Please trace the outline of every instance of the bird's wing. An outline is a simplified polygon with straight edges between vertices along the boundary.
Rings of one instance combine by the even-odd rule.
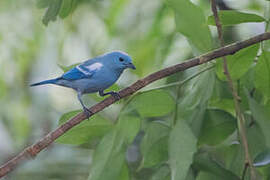
[[[77,66],[73,68],[67,72],[62,75],[62,78],[66,80],[76,80],[80,79],[89,78],[93,76],[93,74],[97,72],[103,65],[100,63],[96,62],[89,65],[83,64]]]

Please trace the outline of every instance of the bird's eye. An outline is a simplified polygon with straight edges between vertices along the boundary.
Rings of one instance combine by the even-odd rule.
[[[124,60],[121,56],[119,59],[120,62],[123,62]]]

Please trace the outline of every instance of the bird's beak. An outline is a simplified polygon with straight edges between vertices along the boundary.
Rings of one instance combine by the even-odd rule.
[[[136,68],[133,63],[129,63],[128,65],[127,63],[127,67],[135,70]]]

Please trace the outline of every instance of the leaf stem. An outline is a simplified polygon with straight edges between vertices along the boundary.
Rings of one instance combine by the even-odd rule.
[[[244,168],[242,175],[241,180],[245,180],[245,178],[246,172],[249,166],[248,162],[247,164],[246,162]]]
[[[204,72],[209,70],[215,67],[213,66],[215,65],[208,67],[196,73],[195,73],[189,77],[188,77],[182,81],[178,82],[176,82],[160,86],[145,90],[146,91],[141,91],[141,93],[142,93],[154,90],[163,89],[172,87],[177,86],[182,86],[189,81],[193,79]]]
[[[241,138],[242,144],[244,148],[245,152],[245,166],[249,166],[251,170],[250,173],[251,176],[250,176],[252,180],[255,180],[256,178],[256,172],[251,158],[249,152],[248,142],[246,134],[245,124],[245,120],[243,115],[241,111],[240,104],[240,97],[239,97],[236,89],[233,83],[233,81],[229,72],[226,56],[223,56],[223,65],[224,73],[227,78],[229,87],[230,87],[231,93],[232,93],[236,111],[236,116],[239,122],[240,128],[239,126],[239,131]],[[216,6],[216,4],[215,0],[211,0],[211,6],[214,16],[220,42],[221,47],[224,47],[225,45],[223,37],[222,28],[222,26],[220,22]]]

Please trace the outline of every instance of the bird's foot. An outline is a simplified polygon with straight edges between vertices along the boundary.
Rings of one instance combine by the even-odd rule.
[[[89,118],[89,117],[93,115],[93,112],[92,112],[88,109],[84,107],[84,109],[83,107],[84,113],[87,118],[88,120]]]
[[[120,93],[114,92],[109,93],[117,100],[120,100],[121,98],[119,94]]]

